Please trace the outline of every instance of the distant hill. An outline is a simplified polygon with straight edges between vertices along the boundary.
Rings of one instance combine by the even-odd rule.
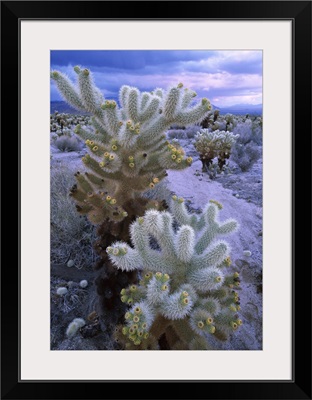
[[[262,115],[262,104],[255,105],[249,104],[241,104],[228,107],[220,107],[213,105],[213,109],[220,110],[220,114],[224,114],[228,113],[236,115],[247,115],[245,114],[254,115]],[[88,115],[87,112],[78,111],[70,106],[64,101],[50,101],[50,112],[51,114],[57,111],[60,113],[76,114],[83,115]]]
[[[50,104],[50,114],[52,114],[56,111],[58,111],[60,113],[74,114],[83,115],[89,115],[89,113],[81,111],[79,111],[75,109],[69,105],[64,101],[51,101]]]
[[[237,104],[239,105],[235,105],[227,107],[222,107],[214,106],[213,104],[213,108],[220,110],[220,114],[225,114],[229,113],[235,115],[247,115],[245,114],[254,115],[262,115],[262,104],[252,105],[254,104]]]

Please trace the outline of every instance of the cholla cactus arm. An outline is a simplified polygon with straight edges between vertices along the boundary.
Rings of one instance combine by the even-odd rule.
[[[100,107],[101,106],[99,95],[93,82],[93,79],[90,70],[86,69],[80,69],[77,65],[74,69],[78,76],[78,82],[80,93],[81,98],[86,110],[96,115],[101,118],[104,117]]]
[[[85,111],[84,105],[81,100],[78,92],[67,76],[57,71],[52,71],[51,73],[51,77],[55,82],[61,94],[66,101],[72,106],[78,110],[83,111],[81,110]]]
[[[219,211],[222,207],[221,204],[213,200],[208,203],[201,215],[197,216],[188,212],[184,203],[184,199],[174,195],[170,207],[172,213],[179,224],[184,225],[184,224],[192,226],[197,231],[201,231],[205,226],[206,228],[196,246],[196,251],[199,253],[205,249],[214,240],[217,235],[228,234],[234,232],[238,227],[237,220],[229,219],[223,223],[219,223],[217,219]]]
[[[137,297],[133,295],[129,298],[129,289],[123,289],[122,296],[123,301],[130,301],[132,308],[144,303],[154,319],[149,328],[139,327],[137,318],[131,322],[132,331],[129,331],[128,314],[126,314],[126,325],[124,330],[125,340],[130,340],[134,344],[128,344],[126,348],[148,348],[144,344],[144,334],[150,333],[155,339],[160,336],[160,327],[153,324],[160,317],[164,317],[166,323],[160,318],[162,333],[168,332],[169,341],[175,349],[190,348],[210,348],[209,343],[205,345],[200,337],[208,339],[209,335],[216,333],[217,337],[224,337],[236,329],[242,323],[238,316],[239,307],[239,298],[233,289],[239,285],[239,273],[228,274],[225,268],[230,265],[230,248],[226,241],[216,240],[216,236],[230,234],[237,225],[234,220],[221,224],[217,218],[222,205],[216,201],[209,202],[197,220],[192,220],[191,215],[174,196],[172,203],[173,213],[185,222],[177,229],[173,229],[173,216],[168,212],[160,212],[156,210],[148,210],[143,217],[139,217],[131,226],[131,234],[132,248],[120,242],[107,249],[110,258],[116,267],[127,270],[142,269],[142,277],[139,287],[135,292]],[[156,249],[151,243],[151,237],[158,243]],[[201,226],[204,218],[205,226]],[[193,222],[192,226],[186,222]],[[142,328],[147,330],[142,333]]]

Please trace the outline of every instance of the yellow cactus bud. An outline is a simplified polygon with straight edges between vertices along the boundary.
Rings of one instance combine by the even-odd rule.
[[[239,320],[238,318],[237,323],[240,327],[243,323],[244,322],[240,319]]]
[[[126,290],[127,289],[123,288],[120,293],[122,295],[126,294]]]
[[[127,296],[123,295],[125,296],[121,296],[121,300],[124,304],[127,300]]]
[[[148,332],[144,334],[144,339],[147,339],[149,337],[149,333]]]
[[[159,180],[156,176],[154,179],[153,177],[153,183],[155,183],[155,184],[159,182]]]
[[[131,318],[131,313],[130,312],[126,312],[125,317],[126,321],[127,320]]]
[[[129,305],[133,304],[133,299],[131,298],[129,298],[127,302]]]
[[[100,162],[99,165],[102,169],[105,165],[105,163],[104,162]]]
[[[130,288],[131,293],[132,292],[136,292],[137,290],[137,286],[135,285],[131,285]]]
[[[231,311],[236,312],[237,310],[235,306],[233,305],[232,304],[229,308]]]
[[[144,218],[143,217],[139,217],[137,220],[140,225],[142,225],[144,221]],[[144,275],[146,276],[149,274]]]
[[[110,204],[113,204],[111,205],[116,204],[116,199],[112,198],[114,199],[111,199]]]
[[[222,281],[222,277],[219,276],[215,278],[216,282],[218,282],[218,283]]]
[[[149,186],[152,190],[155,186],[155,185],[152,181],[149,185]]]
[[[98,150],[98,146],[94,146],[92,149],[92,151],[96,152]]]
[[[112,154],[110,154],[109,157],[110,160],[114,160],[115,156]]]
[[[186,305],[189,303],[189,299],[186,297],[185,297],[182,302],[185,306]]]
[[[123,213],[122,211],[122,216],[125,217],[129,216],[128,215],[128,213],[124,211]]]
[[[142,311],[140,307],[138,305],[134,310],[135,313],[139,315],[140,313],[141,315]]]
[[[191,164],[193,160],[193,158],[191,157],[189,157],[186,159],[187,163]]]
[[[234,273],[234,278],[238,278],[239,277],[239,273],[237,272]]]
[[[134,168],[135,164],[134,166],[134,163],[129,163],[129,167],[132,168]]]
[[[168,286],[164,284],[164,285],[161,286],[161,290],[164,291],[168,290]]]
[[[141,320],[140,319],[136,314],[133,318],[133,320],[136,324],[137,323]]]
[[[118,248],[114,248],[113,251],[113,255],[117,256],[119,253],[120,252]]]
[[[181,163],[182,159],[181,158],[177,158],[176,161],[177,163]]]
[[[142,328],[145,329],[147,328],[147,324],[145,321],[142,325]]]
[[[173,195],[172,198],[174,201],[178,200],[178,197],[175,195]]]
[[[85,144],[88,144],[86,145],[90,144],[90,140],[88,139],[85,141]]]
[[[127,327],[123,327],[122,329],[122,333],[125,335],[127,335],[128,331],[128,328]]]
[[[123,122],[121,121],[119,121],[118,125],[121,126],[123,125]]]
[[[236,330],[238,326],[236,322],[232,321],[231,323],[231,327],[235,330]]]
[[[166,281],[170,279],[169,275],[168,274],[164,274],[164,280]]]
[[[197,326],[199,327],[197,328],[203,329],[204,328],[204,324],[203,321],[198,321]]]
[[[215,326],[211,326],[210,329],[210,333],[214,334],[216,330]]]
[[[112,145],[112,150],[115,151],[119,148],[115,145]]]
[[[187,291],[183,291],[182,294],[183,297],[188,297],[189,295]]]
[[[111,200],[111,196],[108,195],[106,198],[107,201],[109,202]]]
[[[104,155],[105,158],[108,158],[110,154],[108,153],[110,152],[105,152]]]
[[[213,322],[213,320],[210,316],[209,319],[208,317],[206,321],[207,325],[211,325]]]
[[[183,87],[183,83],[180,82],[177,86],[178,88],[182,88]]]
[[[235,286],[240,286],[240,282],[238,280],[236,283],[235,281]]]
[[[138,134],[140,133],[140,129],[138,127],[136,130],[135,128],[135,133]]]
[[[163,274],[160,272],[156,272],[155,274],[156,278],[161,278]]]
[[[132,156],[130,156],[128,157],[129,161],[133,161],[134,159],[134,157]]]

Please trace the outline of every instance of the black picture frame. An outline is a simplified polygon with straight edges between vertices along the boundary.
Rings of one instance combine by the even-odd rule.
[[[11,210],[4,236],[16,226],[11,217],[16,214],[12,193],[8,188],[16,185],[11,168],[13,159],[7,159],[3,153],[7,153],[5,143],[18,149],[18,213],[18,259],[14,258],[9,245],[2,249],[2,255],[7,253],[7,261],[1,264],[1,399],[8,399],[149,399],[163,398],[182,399],[311,399],[311,229],[311,38],[311,1],[182,1],[168,8],[168,2],[154,1],[125,2],[117,1],[1,1],[1,7],[1,116],[2,157],[4,169],[2,175],[3,201],[7,200],[7,209]],[[110,20],[137,19],[153,20],[158,19],[237,19],[264,20],[287,19],[292,21],[293,32],[293,74],[292,197],[293,257],[292,261],[293,325],[293,362],[292,379],[287,381],[88,381],[21,381],[19,375],[19,359],[20,337],[19,326],[20,292],[19,275],[21,238],[20,233],[21,199],[20,164],[20,70],[19,65],[20,21],[26,19],[102,19]],[[10,172],[6,173],[8,164]]]

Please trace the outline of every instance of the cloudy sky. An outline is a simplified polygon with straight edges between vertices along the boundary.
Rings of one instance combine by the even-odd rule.
[[[125,84],[137,87],[141,90],[150,91],[157,87],[167,88],[180,82],[197,92],[199,97],[206,97],[215,105],[221,107],[239,104],[262,104],[262,51],[197,51],[193,50],[187,51],[139,50],[123,51],[95,51],[91,50],[81,51],[53,51],[51,53],[51,68],[64,72],[74,80],[76,75],[72,68],[76,65],[88,68],[92,71],[96,85],[102,90],[106,98],[117,98],[120,86]],[[61,100],[53,81],[51,81],[51,100]]]

